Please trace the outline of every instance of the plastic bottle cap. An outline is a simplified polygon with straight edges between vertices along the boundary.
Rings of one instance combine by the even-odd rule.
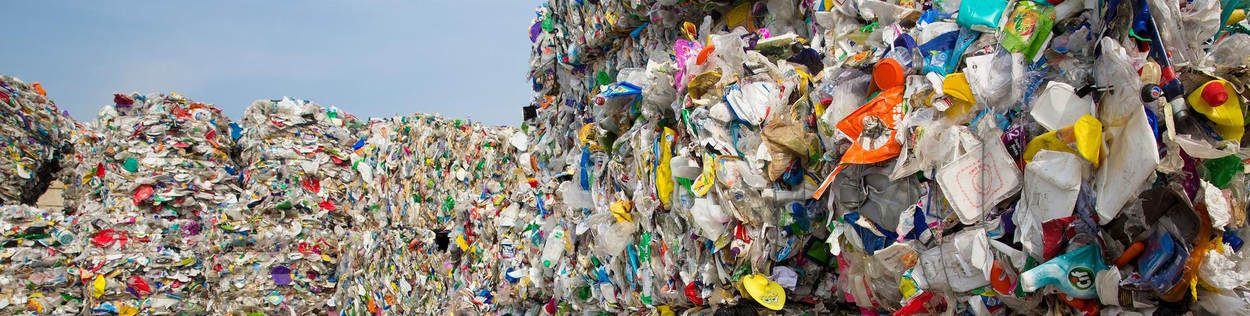
[[[884,58],[874,66],[873,73],[873,78],[874,82],[880,89],[884,90],[903,85],[904,81],[904,73],[902,67],[897,61],[892,58]]]
[[[1212,107],[1217,107],[1222,105],[1228,100],[1228,96],[1222,83],[1218,82],[1212,82],[1204,86],[1201,96],[1204,101],[1205,101]]]
[[[1152,102],[1159,99],[1163,96],[1163,91],[1159,86],[1152,84],[1144,84],[1141,93],[1141,99],[1145,102]]]

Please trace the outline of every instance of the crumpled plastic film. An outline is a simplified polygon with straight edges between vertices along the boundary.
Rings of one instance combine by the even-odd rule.
[[[213,244],[215,251],[205,264],[209,282],[213,283],[215,311],[234,313],[325,313],[338,310],[338,303],[334,298],[340,277],[339,264],[341,252],[347,247],[348,231],[357,224],[351,215],[359,211],[356,204],[366,186],[354,164],[353,145],[362,139],[363,123],[357,118],[334,107],[326,107],[304,100],[285,98],[279,100],[258,100],[245,110],[241,126],[231,126],[230,134],[239,145],[240,170],[237,178],[244,189],[239,198],[239,207],[224,210],[215,221],[221,233]]]
[[[33,204],[57,175],[62,167],[59,160],[73,148],[69,144],[78,124],[70,118],[67,112],[63,112],[47,97],[45,89],[38,83],[28,84],[16,78],[0,74],[0,140],[4,153],[0,165],[0,204]]]
[[[151,313],[203,312],[211,308],[210,285],[205,273],[205,263],[219,234],[216,219],[223,210],[238,208],[237,166],[232,156],[234,142],[230,135],[230,120],[211,104],[199,103],[178,94],[114,94],[113,105],[105,106],[75,141],[77,165],[67,191],[83,195],[68,209],[78,216],[71,226],[73,243],[82,252],[68,259],[73,263],[73,279],[84,288],[85,312],[130,314]]]

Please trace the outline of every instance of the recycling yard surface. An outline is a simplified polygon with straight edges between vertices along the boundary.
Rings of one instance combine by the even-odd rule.
[[[1242,251],[1250,192],[1244,148],[1250,36],[1245,4],[1236,0],[1034,1],[1029,0],[881,1],[548,0],[537,8],[529,30],[531,100],[516,100],[521,126],[494,126],[428,113],[376,118],[357,117],[344,108],[291,97],[256,100],[236,119],[216,107],[176,93],[117,93],[91,121],[76,121],[54,103],[57,90],[0,75],[0,133],[7,159],[0,159],[0,313],[47,315],[586,315],[613,314],[658,315],[1017,315],[1250,315],[1250,252]]]

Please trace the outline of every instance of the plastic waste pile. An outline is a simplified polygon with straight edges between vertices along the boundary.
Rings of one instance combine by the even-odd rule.
[[[5,159],[0,160],[0,170],[4,170],[0,175],[0,204],[33,204],[61,168],[60,162],[61,156],[68,154],[70,140],[76,124],[66,113],[58,109],[55,103],[47,97],[46,92],[39,83],[28,84],[16,78],[0,74],[0,144],[3,144]]]
[[[366,213],[362,230],[350,244],[362,246],[345,249],[344,259],[351,272],[342,276],[345,309],[361,314],[497,313],[514,302],[507,297],[495,296],[507,283],[499,262],[513,260],[515,248],[503,249],[496,233],[499,225],[509,225],[508,214],[516,215],[529,184],[518,171],[517,144],[510,137],[518,136],[522,142],[525,136],[509,128],[494,127],[428,114],[371,120],[367,139],[358,144],[359,162],[355,165],[367,181],[368,190],[361,204]]]
[[[94,122],[80,126],[64,118],[37,87],[4,76],[6,149],[0,211],[0,311],[48,314],[594,314],[1015,314],[1250,314],[1250,260],[1244,246],[1248,199],[1245,135],[1250,33],[1245,4],[1232,0],[1078,2],[1069,0],[855,1],[548,1],[535,12],[530,75],[535,93],[519,129],[491,127],[429,114],[362,120],[332,107],[289,98],[256,101],[237,125],[213,107],[175,95],[117,95]],[[25,206],[62,165],[69,165],[66,212],[49,212]]]
[[[525,135],[510,129],[427,115],[373,119],[368,124],[335,108],[295,99],[259,100],[246,110],[242,124],[233,123],[216,108],[176,95],[116,95],[95,120],[72,134],[73,154],[65,157],[67,183],[65,212],[49,213],[29,206],[5,205],[3,226],[7,248],[0,281],[24,286],[0,288],[0,310],[49,314],[223,313],[227,314],[336,313],[432,313],[451,311],[505,311],[521,299],[496,300],[492,294],[503,279],[496,265],[502,248],[495,237],[497,213],[517,215],[519,207],[535,208],[532,190],[538,183],[518,168],[518,150],[525,148]]]
[[[1193,310],[1214,314],[1247,314],[1246,252],[1242,252],[1247,201],[1243,140],[1250,32],[1244,19],[1247,4],[1234,1],[877,1],[550,1],[539,8],[531,31],[534,100],[524,113],[537,179],[557,188],[558,202],[545,213],[524,212],[515,228],[537,227],[534,243],[545,245],[538,265],[518,264],[523,281],[535,284],[533,311],[635,311],[782,310],[786,312],[947,313],[983,315],[1009,313],[1178,314]]]
[[[339,309],[334,297],[338,285],[340,253],[349,245],[343,243],[356,223],[351,219],[358,210],[355,205],[365,184],[354,164],[353,145],[362,140],[363,123],[357,118],[334,107],[326,107],[304,100],[285,98],[280,100],[258,100],[245,110],[241,126],[232,126],[230,134],[239,144],[240,172],[237,177],[245,190],[239,196],[240,207],[224,211],[216,222],[222,233],[214,245],[218,250],[206,264],[206,273],[214,284],[215,310],[231,313],[266,313],[324,314]]]
[[[546,243],[540,266],[531,267],[530,281],[550,290],[552,298],[544,308],[551,312],[566,309],[621,312],[643,308],[686,309],[697,306],[728,304],[749,290],[766,306],[780,308],[783,287],[814,293],[817,286],[831,287],[833,261],[822,238],[810,238],[826,219],[825,206],[807,201],[818,184],[807,180],[802,168],[821,161],[810,156],[815,137],[806,131],[798,113],[772,112],[778,123],[768,126],[769,147],[761,136],[765,110],[753,108],[731,126],[727,124],[729,110],[723,103],[717,110],[722,123],[699,131],[706,138],[696,145],[689,138],[694,131],[693,121],[708,119],[707,103],[699,113],[680,109],[687,91],[675,91],[673,79],[691,80],[680,73],[703,73],[669,62],[682,18],[700,16],[701,9],[658,3],[631,7],[619,2],[602,2],[601,6],[625,6],[631,13],[612,16],[596,5],[554,1],[542,8],[530,35],[535,44],[531,75],[539,98],[526,112],[534,146],[531,153],[541,169],[551,170],[562,206],[533,219]],[[784,72],[761,55],[749,61],[739,54],[722,53],[726,60],[707,60],[712,51],[699,46],[677,47],[676,56],[692,56],[702,51],[698,70],[713,66],[734,70],[722,77],[743,77],[742,64],[757,65],[753,72],[781,76]],[[700,97],[712,90],[723,75],[708,71],[688,93]],[[737,98],[760,98],[741,93],[775,94],[783,88],[775,83],[763,83],[737,92]],[[745,47],[738,34],[719,36],[715,44],[727,53]],[[786,12],[797,20],[797,6],[793,3],[758,4]],[[802,26],[786,18],[769,21],[778,32]],[[797,88],[801,75],[791,69],[787,92]],[[583,44],[583,32],[604,36],[596,44]],[[790,51],[786,42],[776,42],[778,50]],[[685,25],[685,34],[700,32],[691,25]],[[766,174],[762,167],[770,159],[775,162]],[[785,186],[773,186],[785,175]],[[766,274],[784,283],[767,281]],[[772,147],[779,155],[767,156]],[[805,273],[802,285],[797,273]],[[774,269],[773,262],[786,262]],[[722,142],[713,141],[718,132]]]
[[[70,228],[73,233],[64,235],[62,242],[81,248],[79,255],[68,258],[71,280],[81,287],[87,311],[94,313],[164,313],[206,311],[210,304],[204,261],[212,252],[217,216],[222,210],[237,207],[237,168],[231,155],[234,145],[228,126],[230,120],[214,106],[196,102],[178,94],[136,94],[115,94],[112,105],[105,106],[95,121],[89,124],[75,140],[75,169],[67,191],[81,194],[66,212],[76,215]]]
[[[0,231],[4,232],[0,240],[5,250],[0,255],[0,284],[5,285],[0,291],[0,311],[10,315],[28,311],[40,314],[56,314],[65,315],[76,314],[81,311],[84,296],[83,287],[77,286],[78,276],[65,264],[78,253],[74,241],[74,233],[71,228],[74,217],[54,211],[50,212],[26,205],[0,205]]]

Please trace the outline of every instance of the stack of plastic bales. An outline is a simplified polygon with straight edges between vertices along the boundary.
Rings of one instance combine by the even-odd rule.
[[[0,207],[0,231],[4,232],[0,239],[4,251],[0,258],[0,283],[5,285],[0,291],[0,310],[7,314],[18,314],[29,311],[38,314],[73,315],[83,312],[84,287],[77,286],[79,280],[75,269],[67,265],[68,259],[77,256],[78,250],[74,242],[75,234],[70,228],[75,217],[23,205],[7,205]]]
[[[16,78],[0,74],[0,143],[4,148],[4,158],[0,160],[0,204],[33,204],[46,189],[61,168],[59,161],[62,156],[69,153],[72,148],[68,145],[75,129],[76,124],[66,113],[61,111],[47,96],[42,86],[37,83],[27,84]]]
[[[281,100],[259,100],[246,109],[238,140],[241,150],[242,182],[246,188],[239,201],[246,207],[238,213],[223,213],[218,224],[225,232],[216,244],[220,251],[212,257],[209,272],[215,283],[216,311],[235,313],[268,313],[323,314],[340,309],[334,297],[338,285],[340,252],[355,245],[344,244],[355,225],[352,214],[360,212],[356,205],[366,185],[354,163],[364,125],[360,120],[333,107],[325,107],[306,101],[286,98]]]
[[[369,211],[366,230],[354,244],[363,245],[347,250],[354,274],[343,278],[352,296],[345,300],[353,311],[375,313],[380,310],[398,314],[454,312],[459,313],[491,313],[499,306],[499,298],[492,295],[501,281],[497,267],[499,249],[495,236],[495,219],[502,210],[511,205],[513,187],[519,184],[513,172],[516,167],[516,149],[507,143],[514,130],[442,118],[436,115],[419,114],[388,119],[378,119],[371,122],[369,138],[364,146],[360,170],[370,170],[373,178],[366,201]]]
[[[537,230],[530,242],[542,246],[540,260],[507,268],[523,270],[521,284],[535,284],[536,309],[624,312],[636,310],[782,310],[786,312],[939,313],[991,314],[1048,310],[1063,313],[1247,313],[1246,252],[1241,251],[1248,199],[1243,147],[1249,36],[1243,5],[1213,1],[1143,1],[1100,3],[987,0],[942,1],[604,1],[594,2],[551,0],[541,7],[531,31],[534,102],[524,111],[539,186],[555,186],[558,200],[537,212],[523,211],[515,232]]]
[[[78,280],[68,262],[79,253],[70,225],[74,217],[57,210],[46,211],[31,206],[45,191],[50,181],[55,180],[61,167],[61,157],[73,152],[69,143],[77,125],[48,98],[40,84],[27,84],[16,78],[0,74],[0,143],[4,148],[5,158],[0,164],[0,209],[0,241],[5,251],[0,252],[0,310],[9,313],[31,312],[43,314],[75,314],[81,312],[83,297],[82,288],[74,286]]]
[[[210,306],[203,259],[210,253],[218,214],[237,205],[237,169],[230,154],[234,144],[228,126],[230,120],[212,105],[199,103],[177,94],[165,95],[116,94],[113,105],[105,107],[79,143],[90,145],[79,148],[80,160],[74,174],[81,176],[68,191],[86,193],[71,211],[77,212],[72,241],[82,248],[81,254],[71,259],[84,286],[84,298],[91,313],[141,313],[203,312]]]
[[[975,0],[949,1],[800,1],[550,0],[539,9],[529,34],[533,44],[530,73],[535,94],[519,131],[423,114],[363,122],[341,111],[294,99],[256,101],[247,111],[240,128],[215,109],[177,96],[119,95],[83,133],[73,133],[71,208],[63,215],[14,205],[1,208],[0,311],[43,313],[142,314],[790,314],[1250,314],[1250,252],[1242,250],[1250,200],[1245,133],[1250,57],[1250,25],[1243,19],[1250,4],[1209,0],[1104,2]],[[24,110],[46,103],[37,89],[5,78],[6,104],[44,118],[7,121],[10,163],[5,179],[46,179],[58,156],[55,111]],[[23,200],[37,190],[24,184],[2,188],[4,198]]]

